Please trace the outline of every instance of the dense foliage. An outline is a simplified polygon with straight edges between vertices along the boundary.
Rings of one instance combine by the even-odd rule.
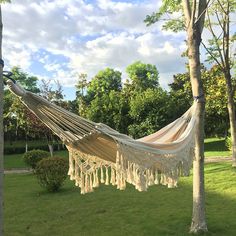
[[[47,158],[40,161],[37,165],[35,172],[38,180],[41,186],[45,188],[50,192],[55,192],[59,190],[67,176],[68,168],[68,161],[65,159],[58,157],[55,157],[51,158]]]
[[[183,114],[193,103],[189,72],[173,75],[173,82],[169,84],[169,92],[159,86],[159,74],[155,65],[147,64],[137,61],[128,66],[126,70],[128,78],[124,81],[120,71],[109,68],[100,71],[92,79],[88,79],[87,74],[79,74],[76,89],[76,99],[73,101],[64,101],[62,93],[62,86],[56,81],[57,88],[53,90],[52,85],[47,81],[43,81],[38,89],[37,77],[32,77],[23,72],[17,67],[12,69],[13,74],[15,79],[27,89],[40,94],[51,101],[64,108],[96,122],[101,122],[106,124],[122,133],[125,133],[136,138],[144,136],[156,131]],[[202,78],[204,86],[206,98],[206,121],[205,130],[206,136],[226,136],[229,128],[229,124],[227,112],[227,102],[225,81],[221,69],[217,66],[213,66],[210,70],[202,66]],[[16,139],[21,140],[36,139],[46,139],[51,146],[57,140],[50,130],[45,126],[30,112],[23,106],[19,99],[11,95],[8,90],[5,90],[5,101],[4,115],[5,137],[8,142],[12,142]],[[233,79],[233,86],[235,86],[235,79]]]
[[[37,165],[38,162],[45,158],[49,157],[51,155],[46,151],[45,151],[37,149],[38,150],[33,150],[29,151],[23,155],[23,159],[25,163],[33,169],[35,169]]]

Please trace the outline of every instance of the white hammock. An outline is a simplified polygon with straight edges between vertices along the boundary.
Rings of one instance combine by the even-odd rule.
[[[116,185],[118,189],[124,190],[127,182],[134,185],[137,190],[142,191],[146,191],[149,186],[156,184],[162,184],[172,188],[177,186],[178,176],[187,176],[191,167],[194,154],[194,148],[195,144],[194,139],[196,101],[193,105],[185,114],[170,124],[155,133],[137,140],[135,140],[128,136],[120,133],[101,123],[95,123],[85,119],[49,102],[45,99],[33,93],[26,91],[9,79],[7,82],[12,92],[19,96],[24,104],[49,128],[64,142],[69,152],[69,174],[71,180],[75,180],[75,184],[81,188],[81,194],[90,192],[101,183]]]

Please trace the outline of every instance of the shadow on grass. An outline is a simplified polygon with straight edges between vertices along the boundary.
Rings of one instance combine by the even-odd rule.
[[[229,168],[225,166],[219,165],[220,166],[216,166],[213,168],[208,169],[208,173],[210,174],[211,173],[215,173],[221,171],[225,171],[229,169]],[[233,171],[233,168],[232,169]]]
[[[68,180],[63,188],[60,192],[53,194],[46,192],[39,187],[33,176],[25,175],[18,176],[14,175],[6,176],[5,183],[5,235],[13,236],[16,235],[68,235],[72,236],[76,235],[93,236],[120,236],[124,235],[135,236],[164,236],[171,235],[182,236],[189,235],[188,232],[191,221],[192,207],[192,194],[191,177],[182,178],[177,189],[169,189],[164,186],[151,186],[147,192],[139,192],[129,185],[125,191],[116,190],[116,188],[111,186],[102,186],[93,193],[82,195],[80,193],[80,189],[74,186],[72,182]],[[236,179],[227,178],[227,171],[229,171],[229,165],[215,165],[209,164],[206,171],[207,175],[206,207],[209,232],[204,235],[225,235],[230,236],[236,235],[236,223],[235,219],[236,205]],[[222,174],[226,175],[224,182],[222,182],[222,187],[231,180],[232,182],[232,195],[220,189],[217,193],[213,191],[213,184],[210,179]]]
[[[225,140],[223,139],[219,140],[212,140],[211,142],[207,142],[203,145],[205,145],[205,150],[210,151],[228,151],[228,149],[225,145]]]

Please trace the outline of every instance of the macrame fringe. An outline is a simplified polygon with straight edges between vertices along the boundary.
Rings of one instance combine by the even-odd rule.
[[[109,162],[101,159],[95,156],[91,156],[73,148],[67,147],[69,151],[69,169],[68,174],[71,180],[75,180],[75,185],[81,188],[81,194],[93,192],[95,188],[99,187],[100,183],[104,183],[106,185],[112,184],[113,186],[116,185],[118,190],[125,190],[127,183],[134,185],[138,191],[147,191],[149,186],[158,185],[165,185],[169,188],[177,187],[178,177],[189,175],[189,171],[191,167],[194,154],[193,142],[190,142],[187,148],[174,154],[160,155],[143,153],[121,144],[117,145],[116,163]],[[141,155],[147,156],[147,162],[149,165],[139,162]]]

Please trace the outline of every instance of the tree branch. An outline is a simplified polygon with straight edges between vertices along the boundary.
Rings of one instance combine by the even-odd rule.
[[[190,23],[191,15],[191,9],[189,0],[183,0],[182,3],[184,12],[185,20],[186,28],[188,28]]]
[[[229,52],[229,26],[230,28],[229,23],[229,16],[230,8],[228,0],[227,3],[227,8],[225,18],[225,27],[224,44],[224,55],[226,64],[226,68],[229,72],[230,73]]]
[[[218,60],[211,52],[203,42],[201,42],[201,43],[205,49],[215,61],[219,66],[223,71],[224,69],[222,66],[222,65]]]
[[[215,9],[215,15],[216,13],[217,20],[222,30],[223,32],[224,30],[224,29],[219,17],[218,13]]]
[[[206,3],[206,8],[205,6],[204,10],[198,12],[198,17],[195,22],[195,24],[199,22],[198,21],[201,19],[202,15],[204,18],[203,13],[204,15],[207,9],[208,6],[209,8],[210,4],[208,4],[212,1],[210,0]],[[211,4],[215,1],[213,0]],[[200,0],[199,3],[200,5]]]
[[[191,27],[193,28],[193,26],[195,21],[196,7],[196,3],[197,5],[196,0],[193,0],[192,7],[192,12],[190,22]]]
[[[199,25],[198,26],[199,32],[200,35],[202,32],[204,27],[205,15],[206,12],[209,4],[210,2],[210,0],[207,3],[206,0],[199,0],[198,3],[198,17],[196,21],[195,20],[195,24]]]
[[[221,51],[218,41],[217,37],[214,32],[212,26],[212,24],[210,18],[209,13],[207,10],[207,15],[209,23],[209,29],[214,39],[217,49],[218,52],[221,60],[222,64],[224,67],[225,69],[225,63],[224,58]]]
[[[228,14],[227,13],[224,8],[220,0],[217,0],[217,1],[221,8],[224,13],[224,14]]]

